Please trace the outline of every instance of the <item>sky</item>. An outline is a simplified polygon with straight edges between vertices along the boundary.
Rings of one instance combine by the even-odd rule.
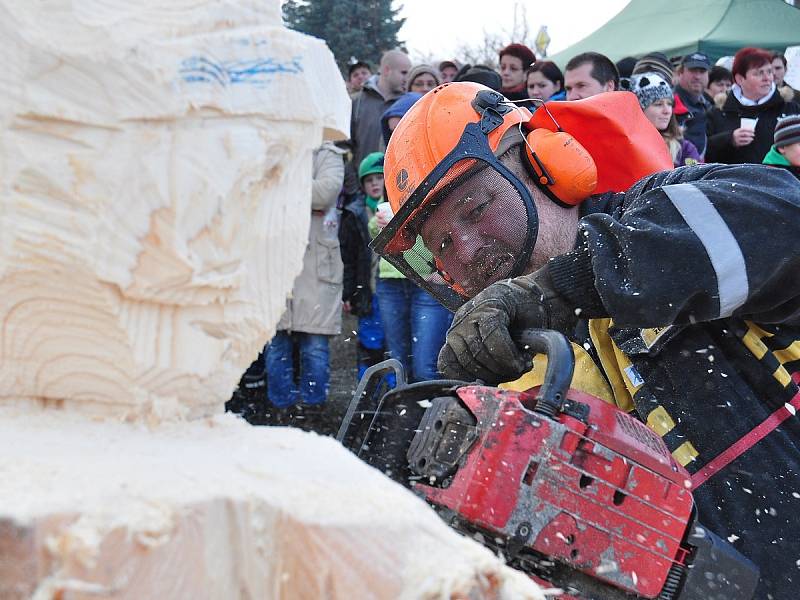
[[[400,0],[395,0],[394,7],[403,5],[399,16],[407,19],[398,37],[404,41],[412,59],[431,56],[435,59],[458,58],[455,54],[458,48],[464,45],[470,45],[483,38],[483,31],[494,33],[511,33],[513,29],[515,9],[519,20],[525,15],[529,31],[535,36],[541,25],[545,25],[551,40],[547,53],[553,54],[582,39],[608,21],[628,4],[628,0]]]

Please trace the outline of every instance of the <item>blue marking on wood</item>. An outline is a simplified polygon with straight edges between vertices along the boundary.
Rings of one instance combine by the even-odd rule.
[[[192,83],[214,83],[224,87],[240,84],[247,84],[261,86],[269,84],[276,75],[281,74],[295,75],[303,72],[302,56],[295,56],[288,60],[281,61],[271,57],[250,59],[251,60],[220,61],[202,56],[193,56],[182,61],[180,65],[179,74],[184,81]]]

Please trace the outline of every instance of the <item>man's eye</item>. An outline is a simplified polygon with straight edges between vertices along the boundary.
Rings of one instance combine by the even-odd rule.
[[[475,207],[470,211],[469,215],[472,220],[476,220],[481,218],[485,211],[491,203],[491,200],[488,200]]]
[[[438,252],[439,256],[443,255],[446,250],[450,247],[452,243],[452,239],[449,233],[441,241],[439,245]]]

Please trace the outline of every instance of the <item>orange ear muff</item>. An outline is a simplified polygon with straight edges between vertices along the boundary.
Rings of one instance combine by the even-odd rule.
[[[551,193],[561,202],[571,206],[579,204],[593,193],[597,185],[597,170],[594,160],[582,145],[571,135],[565,132],[555,132],[542,128],[532,130],[527,136],[526,154],[532,168],[538,179],[538,184]]]

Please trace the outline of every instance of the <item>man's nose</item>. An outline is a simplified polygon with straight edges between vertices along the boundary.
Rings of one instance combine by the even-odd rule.
[[[468,267],[473,261],[475,257],[476,251],[479,245],[477,237],[463,230],[458,232],[452,232],[451,236],[454,252],[456,259],[460,264]]]

